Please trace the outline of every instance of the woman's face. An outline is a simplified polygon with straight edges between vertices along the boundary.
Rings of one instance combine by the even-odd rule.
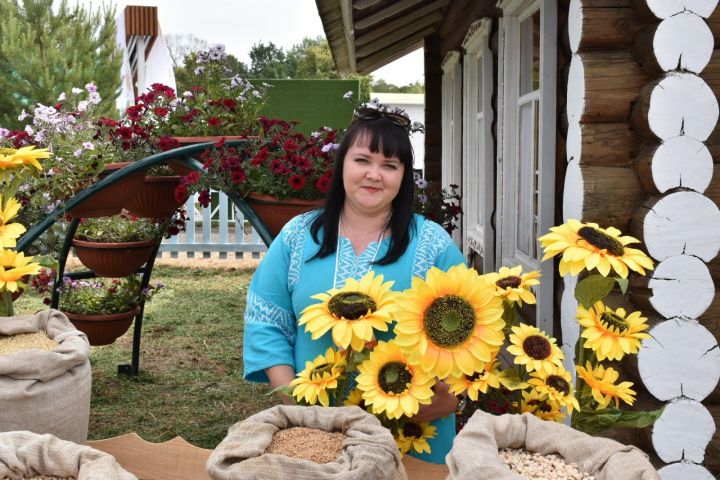
[[[404,165],[397,157],[385,157],[380,147],[379,152],[373,153],[368,147],[368,142],[363,136],[359,136],[355,144],[349,148],[344,159],[343,170],[343,179],[346,196],[345,200],[346,204],[359,213],[368,214],[384,214],[390,210],[392,202],[398,193],[403,179]]]

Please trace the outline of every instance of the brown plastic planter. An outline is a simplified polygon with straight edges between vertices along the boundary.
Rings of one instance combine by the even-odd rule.
[[[149,176],[145,178],[144,185],[138,194],[127,203],[124,208],[132,215],[145,218],[165,218],[171,216],[184,202],[178,203],[175,198],[175,190],[180,181],[180,176]]]
[[[139,306],[126,312],[116,314],[104,315],[86,315],[67,312],[63,312],[73,324],[79,330],[86,334],[91,345],[96,346],[111,344],[128,330],[133,321],[134,317],[139,313]]]
[[[130,275],[137,269],[148,261],[156,244],[154,240],[120,243],[102,243],[73,239],[73,247],[82,264],[94,271],[96,275],[103,277],[124,277]]]
[[[95,217],[112,216],[120,213],[124,205],[139,192],[143,185],[145,176],[144,171],[139,171],[120,180],[97,192],[91,197],[81,204],[71,209],[68,213],[74,217],[88,218]],[[100,176],[101,179],[106,176],[130,164],[132,162],[124,162],[120,163],[112,163],[107,165]]]
[[[277,236],[284,225],[295,216],[320,207],[322,206],[324,200],[279,199],[273,196],[254,193],[250,193],[245,199],[246,201],[260,218],[266,226],[273,237]]]

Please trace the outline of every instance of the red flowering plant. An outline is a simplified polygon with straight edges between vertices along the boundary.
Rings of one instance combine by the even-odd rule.
[[[248,139],[246,144],[239,147],[228,146],[222,140],[215,144],[215,148],[206,150],[199,159],[203,162],[204,173],[194,172],[183,178],[176,192],[176,196],[200,192],[199,202],[204,206],[209,203],[209,189],[235,191],[244,195],[252,192],[284,199],[289,198],[310,200],[323,198],[329,189],[334,157],[334,152],[337,148],[338,132],[328,127],[321,128],[307,136],[293,130],[293,124],[280,120],[261,117],[259,121],[261,132],[260,136]]]

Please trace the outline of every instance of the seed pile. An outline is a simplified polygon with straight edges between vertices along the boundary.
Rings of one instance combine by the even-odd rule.
[[[39,332],[19,334],[8,336],[0,335],[0,355],[4,355],[13,353],[24,350],[32,349],[36,349],[44,351],[50,351],[59,346],[59,343],[49,338],[45,331],[37,331]]]
[[[26,477],[25,476],[24,480],[75,480],[75,478],[73,477],[60,477],[52,476],[38,475],[40,476]],[[7,477],[5,477],[1,480],[11,480]]]
[[[293,427],[275,432],[272,441],[264,453],[273,453],[312,461],[319,464],[329,463],[337,459],[340,454],[346,436],[339,432],[328,432],[321,430],[302,427]]]
[[[545,455],[528,451],[523,449],[511,449],[507,448],[499,451],[499,456],[502,461],[509,466],[511,470],[529,480],[594,480],[594,476],[581,471],[577,465],[573,463],[568,463],[561,457],[555,454]]]

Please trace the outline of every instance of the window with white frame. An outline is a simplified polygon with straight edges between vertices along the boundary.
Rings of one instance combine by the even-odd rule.
[[[463,192],[463,240],[464,252],[468,258],[476,255],[481,257],[474,264],[482,267],[484,273],[495,269],[495,247],[494,230],[491,224],[491,218],[495,205],[494,148],[491,128],[493,120],[493,112],[491,102],[493,90],[493,59],[489,44],[492,22],[488,17],[473,23],[470,27],[463,43],[465,54],[463,60],[463,151],[462,158]]]
[[[461,142],[462,126],[462,67],[460,63],[460,52],[451,50],[446,56],[442,63],[443,76],[442,81],[442,157],[441,161],[443,186],[447,187],[452,184],[461,186],[462,180],[462,146]],[[456,242],[461,242],[461,228],[452,233]]]
[[[497,258],[502,265],[522,265],[524,271],[539,270],[543,273],[542,285],[536,290],[538,301],[535,313],[537,326],[551,334],[553,322],[553,262],[540,263],[541,257],[537,237],[547,231],[554,223],[556,84],[557,0],[502,0],[499,5],[502,10],[500,51],[501,121],[498,126],[498,193],[499,215]]]

